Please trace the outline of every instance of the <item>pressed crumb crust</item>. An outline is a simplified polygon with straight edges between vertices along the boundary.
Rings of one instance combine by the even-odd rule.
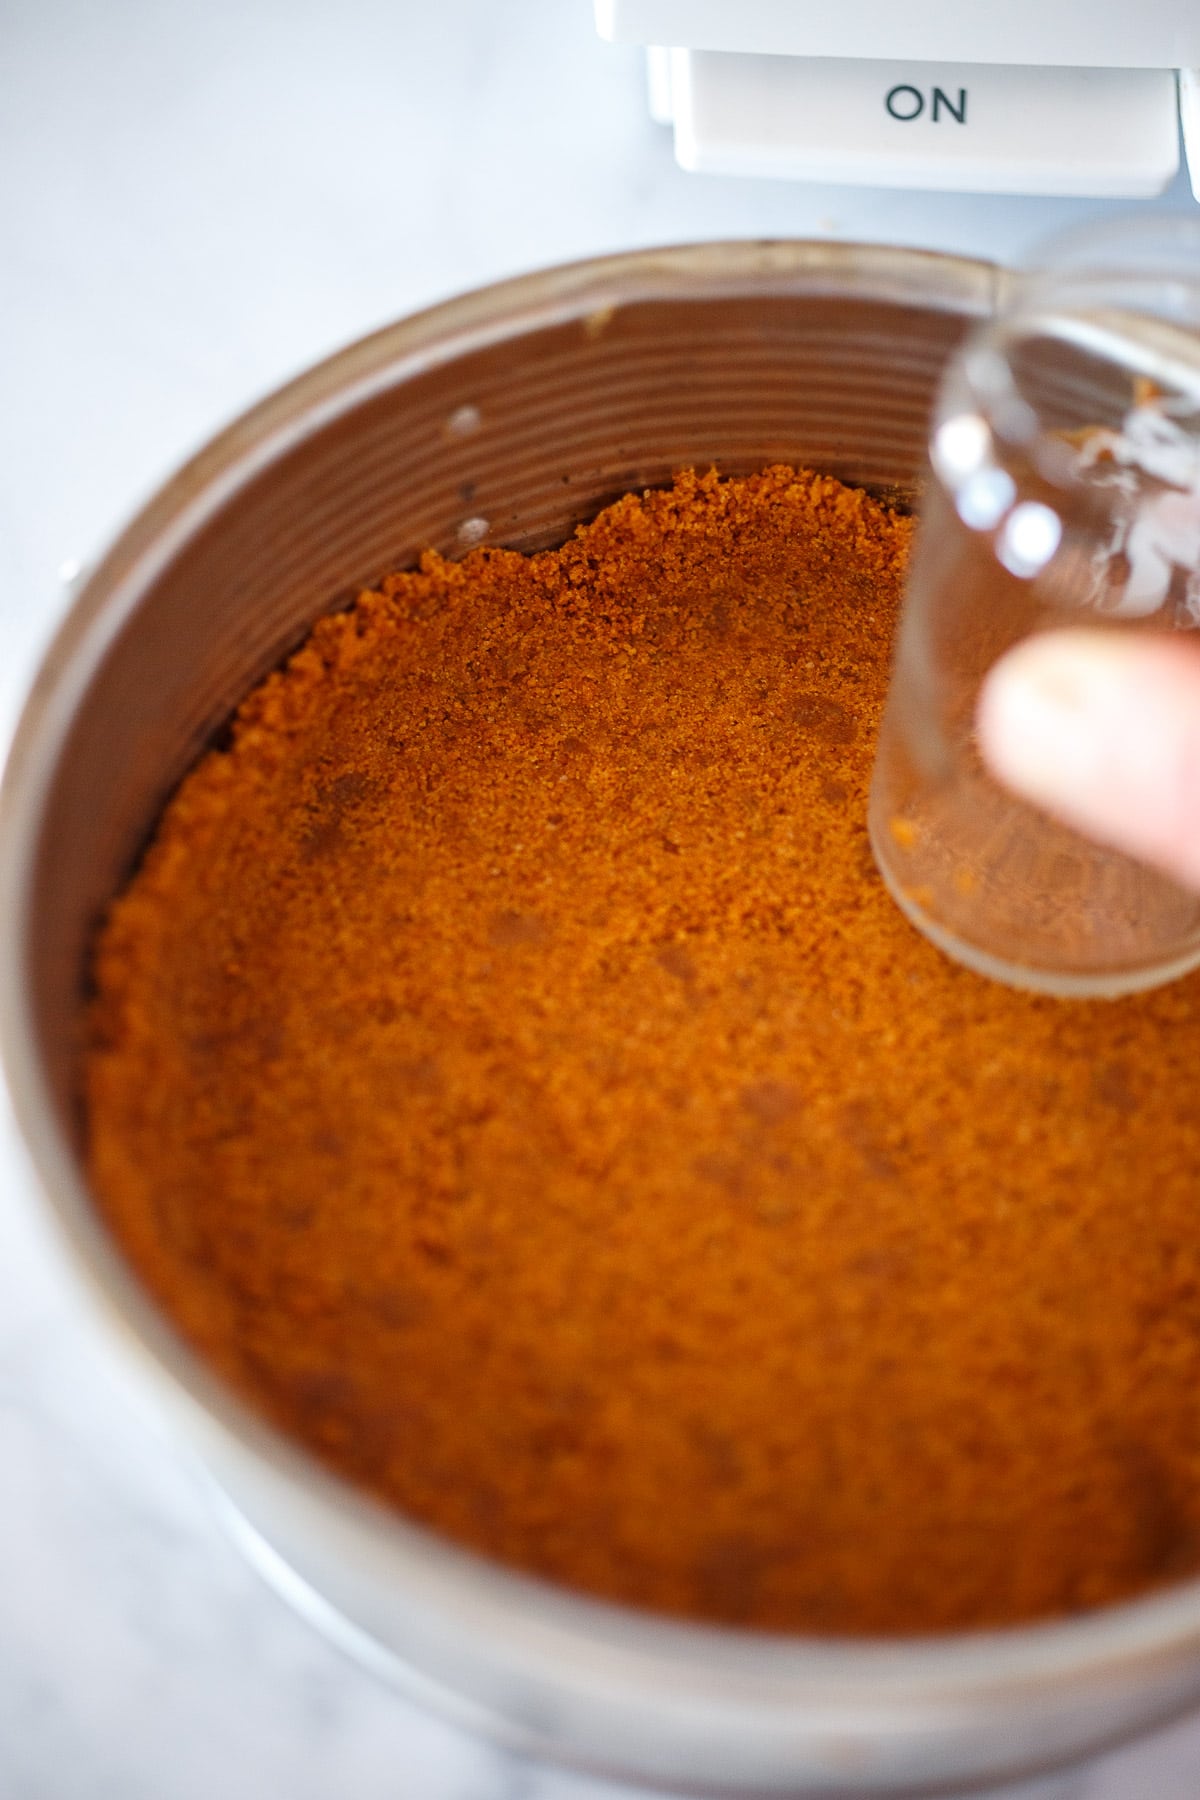
[[[800,1632],[903,1632],[1014,1621],[1093,1606],[1200,1568],[1200,1212],[1197,1177],[1200,980],[1113,1004],[1069,1004],[1001,989],[946,961],[906,925],[874,874],[864,806],[911,524],[834,480],[777,467],[746,481],[682,475],[672,490],[622,499],[555,553],[429,557],[333,617],[239,709],[230,747],[207,755],[169,804],[149,853],[99,935],[85,1077],[91,1178],[107,1219],[138,1273],[186,1337],[252,1404],[342,1472],[417,1519],[497,1558],[615,1599],[698,1617]]]

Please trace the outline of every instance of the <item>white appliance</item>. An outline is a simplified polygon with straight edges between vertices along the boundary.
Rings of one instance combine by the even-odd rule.
[[[1200,0],[921,0],[907,6],[888,0],[595,0],[600,36],[647,46],[651,113],[673,127],[677,160],[686,170],[868,186],[1086,198],[1155,196],[1171,184],[1186,155],[1194,193],[1200,198]]]

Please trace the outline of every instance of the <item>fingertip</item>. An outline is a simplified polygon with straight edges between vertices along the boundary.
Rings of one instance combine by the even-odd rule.
[[[1097,630],[1060,630],[1036,635],[1015,646],[998,661],[982,684],[977,710],[977,737],[985,763],[1002,784],[1084,834],[1146,860],[1193,886],[1200,886],[1200,649],[1181,638]]]

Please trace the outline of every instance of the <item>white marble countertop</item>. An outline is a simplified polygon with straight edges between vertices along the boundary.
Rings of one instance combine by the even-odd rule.
[[[310,0],[0,0],[0,733],[6,736],[36,654],[64,604],[63,580],[191,448],[256,396],[353,336],[443,295],[540,264],[639,244],[725,236],[834,235],[948,247],[1004,258],[1086,209],[1076,204],[841,191],[685,176],[673,164],[667,135],[647,121],[639,56],[596,41],[586,0],[343,1],[318,6]],[[11,1125],[0,1115],[0,1800],[341,1800],[597,1800],[605,1789],[518,1761],[463,1737],[383,1690],[293,1618],[242,1562],[213,1519],[201,1483],[121,1390],[46,1241]],[[1200,1791],[1200,1719],[1035,1790],[1066,1800],[1193,1800]],[[1192,205],[1181,180],[1168,203]]]

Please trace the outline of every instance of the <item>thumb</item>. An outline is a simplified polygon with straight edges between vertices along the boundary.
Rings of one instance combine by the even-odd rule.
[[[1008,651],[989,672],[982,687],[977,712],[978,739],[986,765],[1001,783],[1088,837],[1120,849],[1200,890],[1200,647],[1178,637],[1073,629],[1036,634]]]

